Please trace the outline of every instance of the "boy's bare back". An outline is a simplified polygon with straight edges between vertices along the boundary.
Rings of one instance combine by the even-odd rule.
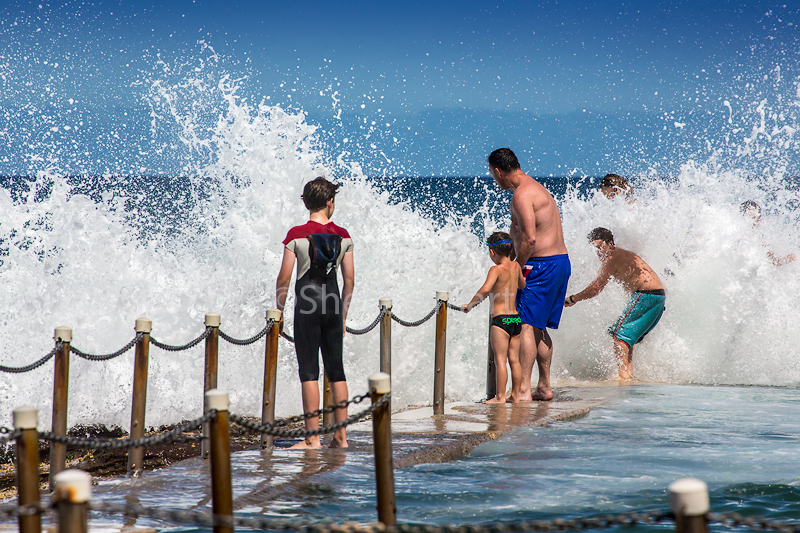
[[[496,278],[491,289],[491,300],[493,303],[492,316],[516,314],[515,302],[517,290],[525,287],[525,281],[520,266],[516,261],[505,260],[490,269],[489,278],[494,274]]]

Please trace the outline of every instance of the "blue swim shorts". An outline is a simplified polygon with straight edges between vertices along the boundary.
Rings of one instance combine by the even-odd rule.
[[[659,321],[665,308],[665,295],[661,290],[659,294],[637,292],[633,293],[625,310],[608,332],[631,347],[642,340],[644,336],[652,330]]]
[[[519,314],[523,322],[542,330],[546,328],[557,329],[562,315],[564,300],[566,296],[568,280],[571,274],[571,265],[567,254],[551,256],[530,258],[523,269],[526,281],[526,288],[517,291],[516,306]]]

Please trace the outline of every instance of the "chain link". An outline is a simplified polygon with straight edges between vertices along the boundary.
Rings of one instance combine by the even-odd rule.
[[[729,527],[739,527],[744,526],[754,530],[769,531],[775,531],[783,533],[792,533],[800,531],[800,524],[781,521],[770,520],[762,517],[743,517],[737,513],[707,513],[707,519],[709,522],[716,523]]]
[[[446,305],[449,309],[466,313],[467,312],[465,308],[461,306],[456,305],[449,302],[447,302]],[[483,300],[476,305],[476,306],[480,304]]]
[[[12,429],[4,426],[0,428],[0,446],[4,446],[9,442],[14,440],[22,434],[22,429]]]
[[[281,336],[290,342],[293,343],[295,342],[294,338],[283,330],[282,332],[281,330]]]
[[[367,333],[371,331],[380,323],[382,318],[389,313],[383,308],[382,308],[375,320],[368,326],[363,329],[354,329],[346,326],[346,331],[351,334],[356,335],[362,335]]]
[[[0,372],[11,373],[24,373],[36,369],[44,364],[53,357],[60,350],[63,345],[63,342],[59,340],[53,350],[39,360],[33,363],[23,367],[12,367],[0,365]]]
[[[271,329],[275,323],[274,319],[269,319],[267,324],[263,330],[258,333],[254,336],[250,338],[242,340],[234,338],[226,334],[220,330],[219,333],[220,337],[232,344],[239,345],[247,345],[252,344],[256,342],[266,335]]]
[[[106,361],[117,357],[123,354],[129,350],[143,337],[143,333],[139,332],[128,344],[116,352],[106,355],[94,355],[83,352],[70,344],[70,351],[82,358],[92,361]]]
[[[203,416],[194,420],[181,423],[171,430],[164,433],[136,439],[99,439],[58,435],[49,431],[39,433],[39,438],[47,441],[64,444],[78,448],[102,450],[111,450],[126,449],[136,447],[169,444],[180,442],[186,442],[199,440],[194,436],[183,435],[184,432],[200,429],[204,424],[216,417],[216,410],[211,410]]]
[[[49,504],[42,502],[23,506],[9,505],[0,505],[0,517],[12,519],[27,516],[38,514],[42,514],[48,510],[49,510]]]
[[[145,507],[139,504],[120,504],[108,502],[89,502],[89,510],[95,512],[149,518],[177,524],[232,526],[257,530],[292,531],[307,533],[383,533],[388,529],[381,523],[362,524],[355,522],[340,524],[329,522],[304,522],[272,519],[264,517],[242,517],[222,515],[213,515],[206,511],[174,510]],[[637,525],[656,525],[665,521],[674,521],[674,514],[660,511],[650,511],[641,513],[627,513],[581,518],[457,525],[397,524],[395,531],[399,533],[526,533],[531,532],[544,533],[587,530],[608,529],[615,527],[633,527]],[[717,523],[727,527],[746,527],[753,530],[795,533],[800,530],[800,526],[794,522],[770,520],[762,517],[744,517],[735,513],[707,513],[706,518],[709,523]],[[53,507],[41,501],[37,504],[23,506],[0,505],[0,517],[13,519],[34,514],[42,514]]]
[[[363,411],[349,417],[341,422],[315,430],[293,429],[280,429],[280,426],[285,426],[293,422],[298,422],[305,419],[317,417],[324,413],[331,413],[336,409],[345,407],[350,404],[359,403],[370,395],[366,394],[328,407],[271,423],[261,424],[256,423],[234,414],[229,415],[231,421],[255,433],[260,433],[287,438],[302,438],[319,435],[333,433],[347,426],[360,421],[364,419],[380,407],[389,402],[390,394],[386,394],[379,400]]]
[[[396,316],[392,311],[391,318],[397,322],[401,325],[407,327],[415,327],[420,325],[424,323],[428,320],[435,314],[436,314],[444,302],[445,301],[439,300],[435,306],[426,316],[419,320],[413,322],[405,321]]]
[[[195,346],[203,340],[210,334],[212,327],[208,326],[205,330],[200,336],[186,344],[185,345],[177,346],[168,345],[160,342],[151,336],[149,341],[154,345],[166,351],[181,351],[189,349]]]

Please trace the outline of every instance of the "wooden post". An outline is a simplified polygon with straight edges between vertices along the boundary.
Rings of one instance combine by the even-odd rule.
[[[434,415],[440,415],[444,414],[445,363],[446,353],[447,302],[449,298],[449,292],[445,291],[437,291],[436,296],[437,302],[441,302],[436,318],[435,357],[435,364],[434,387],[433,409]]]
[[[671,510],[675,516],[675,533],[707,533],[706,515],[709,510],[709,499],[707,486],[705,482],[692,478],[683,478],[675,481],[668,486]]]
[[[38,463],[38,412],[34,407],[26,406],[13,410],[13,423],[15,428],[22,430],[22,434],[16,439],[16,464],[18,495],[18,506],[38,505],[40,501]],[[41,514],[37,513],[18,517],[18,528],[20,533],[41,533]]]
[[[206,392],[206,404],[209,410],[216,409],[217,415],[210,423],[210,451],[212,495],[212,511],[214,515],[233,518],[232,483],[230,452],[229,417],[229,397],[226,391],[216,389]],[[233,529],[232,525],[214,525],[214,533],[232,533]]]
[[[489,305],[488,351],[487,356],[486,394],[487,399],[493,399],[497,394],[497,369],[495,365],[494,355],[491,343],[492,314],[492,309]]]
[[[204,384],[204,413],[205,411],[205,392],[217,388],[218,374],[218,352],[219,330],[221,322],[221,316],[216,313],[207,313],[205,316],[205,324],[206,328],[212,328],[206,338],[205,351]],[[209,435],[209,426],[207,423],[203,425],[203,438],[201,442],[201,457],[207,460],[209,453],[208,437]]]
[[[54,337],[56,342],[63,341],[62,348],[55,354],[54,375],[53,409],[52,414],[52,432],[59,435],[65,436],[67,431],[67,418],[69,371],[69,357],[72,332],[70,328],[64,326],[56,328]],[[54,488],[54,476],[66,468],[66,444],[50,442],[50,456],[49,487],[52,492]]]
[[[262,424],[274,422],[275,418],[275,410],[276,388],[277,372],[278,350],[282,318],[282,312],[276,309],[271,309],[267,311],[266,319],[274,321],[273,326],[267,335],[265,358],[264,383],[262,410]],[[272,447],[274,439],[273,435],[261,434],[260,443],[262,448]]]
[[[327,375],[325,375],[323,385],[323,407],[328,407],[333,405],[333,396],[332,389],[328,380]],[[323,413],[323,418],[322,423],[323,427],[333,425],[334,421],[334,416],[332,412],[328,413]]]
[[[388,403],[377,409],[372,415],[377,501],[378,520],[388,527],[396,526],[397,516],[393,470],[393,460],[391,436],[391,412]],[[389,375],[381,372],[369,377],[369,388],[373,405],[386,394],[391,392],[391,380]]]
[[[379,301],[379,308],[385,313],[381,320],[380,331],[380,372],[387,374],[391,376],[391,312],[393,303],[391,298],[381,298]]]
[[[132,404],[130,438],[134,439],[143,438],[145,430],[145,419],[149,356],[150,333],[152,329],[152,321],[146,318],[140,318],[136,320],[135,330],[137,334],[142,333],[142,338],[136,343],[133,384],[133,397]],[[143,468],[144,447],[134,447],[129,449],[128,456],[128,474],[136,477],[140,476]]]
[[[53,500],[57,507],[58,517],[58,533],[88,533],[88,504],[91,493],[91,477],[88,473],[75,469],[70,469],[59,473],[55,477],[55,490]]]

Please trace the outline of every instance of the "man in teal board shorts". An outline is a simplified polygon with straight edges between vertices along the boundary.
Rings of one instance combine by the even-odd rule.
[[[633,346],[655,327],[662,315],[665,307],[665,291],[660,279],[653,269],[636,254],[616,246],[612,232],[605,228],[597,227],[589,233],[588,239],[597,250],[597,254],[603,262],[598,277],[584,290],[565,299],[564,305],[570,307],[579,301],[589,299],[600,293],[613,276],[631,296],[628,305],[615,324],[607,331],[612,335],[619,366],[619,380],[628,380],[632,378],[632,360]]]

